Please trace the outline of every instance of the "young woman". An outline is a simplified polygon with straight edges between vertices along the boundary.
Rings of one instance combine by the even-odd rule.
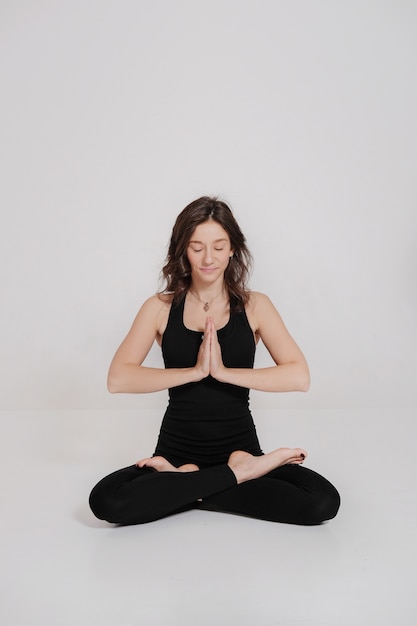
[[[215,198],[203,197],[189,204],[179,215],[174,225],[163,275],[166,282],[164,291],[148,299],[140,309],[128,334],[114,356],[108,375],[108,387],[111,392],[144,393],[169,389],[169,402],[161,427],[154,455],[109,475],[97,483],[90,496],[90,507],[97,517],[117,524],[136,524],[156,520],[174,513],[194,508],[239,514],[272,521],[300,524],[318,524],[335,516],[340,504],[339,492],[324,478],[301,465],[308,454],[302,449],[280,448],[266,454],[261,451],[249,406],[249,389],[273,392],[308,391],[309,373],[305,358],[287,330],[279,314],[267,296],[246,288],[251,258],[245,239],[229,207]],[[165,368],[152,368],[141,365],[155,340],[161,345]],[[253,368],[257,340],[262,340],[275,363],[267,368]]]

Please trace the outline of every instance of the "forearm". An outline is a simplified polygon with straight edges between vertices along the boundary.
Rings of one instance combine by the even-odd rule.
[[[199,375],[196,368],[167,368],[169,369],[145,367],[135,364],[124,364],[114,368],[110,368],[107,381],[108,390],[112,393],[148,393],[155,392],[178,386],[199,380]]]
[[[253,369],[239,368],[223,368],[216,377],[219,381],[260,391],[269,392],[308,391],[310,383],[310,378],[307,364],[298,363],[287,363],[270,367]]]

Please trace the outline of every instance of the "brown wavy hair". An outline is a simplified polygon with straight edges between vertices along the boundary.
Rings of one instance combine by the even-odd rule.
[[[166,287],[159,293],[160,297],[170,297],[175,303],[179,302],[189,289],[191,284],[191,267],[187,257],[187,248],[190,240],[197,226],[209,220],[213,220],[220,224],[227,233],[230,239],[233,255],[224,274],[224,279],[232,311],[241,310],[248,301],[249,297],[249,291],[247,285],[252,264],[252,256],[247,246],[245,238],[231,210],[227,204],[216,197],[203,196],[187,205],[178,216],[173,227],[165,264],[162,269],[161,275]]]

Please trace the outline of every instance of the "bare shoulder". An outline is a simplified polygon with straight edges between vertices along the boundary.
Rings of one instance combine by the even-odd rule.
[[[260,336],[260,322],[263,316],[262,310],[270,301],[268,297],[264,294],[260,292],[254,291],[250,291],[249,295],[249,299],[245,306],[246,315],[250,326],[254,334],[256,342],[258,341]]]
[[[249,323],[254,331],[256,339],[261,339],[264,344],[277,365],[282,363],[299,362],[305,363],[305,359],[300,349],[289,332],[280,314],[268,296],[259,292],[251,292],[251,296],[246,310]]]
[[[140,309],[135,319],[135,322],[139,323],[146,320],[149,323],[154,323],[157,334],[162,335],[165,329],[167,322],[171,305],[172,299],[168,296],[157,294],[155,294],[145,300]]]
[[[147,298],[143,303],[139,312],[142,310],[149,312],[157,313],[162,310],[166,309],[169,310],[171,304],[171,300],[170,300],[164,296],[157,293]]]
[[[259,292],[255,291],[251,291],[250,294],[248,305],[255,309],[259,309],[265,307],[271,307],[275,308],[270,299],[266,294]]]
[[[249,300],[246,306],[246,312],[249,318],[253,318],[258,320],[269,314],[278,314],[278,312],[271,300],[266,294],[259,292],[255,291],[251,291],[249,296]]]

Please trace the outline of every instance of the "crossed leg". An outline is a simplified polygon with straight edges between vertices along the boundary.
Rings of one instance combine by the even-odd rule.
[[[141,460],[137,464],[112,473],[97,484],[90,494],[90,505],[93,512],[98,518],[121,524],[136,524],[152,521],[168,515],[195,507],[197,502],[202,500],[201,508],[240,514],[268,520],[306,524],[317,524],[336,515],[340,500],[336,490],[328,481],[314,472],[298,467],[304,460],[306,453],[300,449],[281,448],[258,458],[242,451],[236,451],[230,455],[228,464],[200,470],[193,464],[186,464],[176,468],[161,456]]]
[[[340,497],[336,489],[328,480],[312,470],[296,464],[287,464],[274,469],[264,476],[239,484],[232,488],[220,493],[214,494],[203,499],[201,509],[248,516],[269,521],[305,525],[316,525],[333,518],[337,514],[340,504]]]
[[[236,479],[232,470],[226,464],[196,471],[180,471],[177,467],[172,471],[160,471],[150,467],[133,465],[117,471],[102,479],[92,490],[89,500],[91,509],[96,516],[109,522],[123,525],[144,523],[156,520],[172,514],[193,508],[200,499],[236,486]]]

